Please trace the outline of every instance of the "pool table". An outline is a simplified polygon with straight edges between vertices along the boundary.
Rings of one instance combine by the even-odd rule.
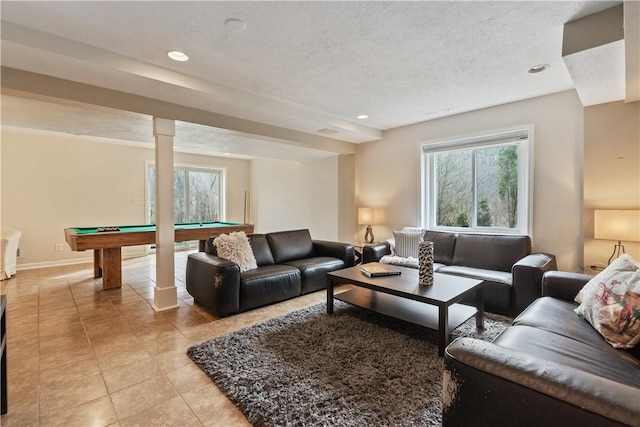
[[[133,225],[117,226],[118,231],[98,231],[99,227],[74,227],[65,229],[65,240],[73,251],[94,250],[94,277],[103,277],[103,289],[119,288],[122,284],[121,259],[121,247],[126,246],[144,245],[155,243],[155,225]],[[175,224],[175,242],[199,240],[199,251],[204,251],[205,242],[208,237],[236,231],[253,232],[253,225],[233,222],[206,222],[204,223],[183,223]]]

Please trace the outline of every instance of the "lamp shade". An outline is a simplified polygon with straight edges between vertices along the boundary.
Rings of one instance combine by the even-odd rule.
[[[374,208],[365,207],[363,208],[359,208],[358,211],[358,223],[362,225],[371,225],[373,224],[374,214]]]
[[[358,224],[363,225],[375,225],[382,224],[384,217],[383,210],[380,208],[367,207],[363,207],[358,209]]]
[[[595,210],[594,215],[594,238],[598,239],[618,241],[640,241],[640,210]]]

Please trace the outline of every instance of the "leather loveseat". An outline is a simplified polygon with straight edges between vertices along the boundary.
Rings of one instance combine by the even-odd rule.
[[[210,238],[206,241],[205,252],[190,254],[187,261],[186,276],[186,289],[197,301],[217,316],[224,317],[312,292],[326,287],[326,273],[354,265],[354,246],[349,244],[311,239],[309,230],[300,230],[275,232],[266,234],[249,234],[248,237],[258,268],[242,272],[236,263],[219,257],[213,242],[215,238]]]
[[[586,275],[555,271],[546,273],[543,279],[543,297],[537,300],[513,321],[513,325],[509,327],[491,343],[471,338],[458,338],[446,348],[443,393],[443,426],[480,425],[556,426],[578,425],[583,426],[640,425],[640,348],[615,349],[587,322],[573,311],[578,305],[572,300],[591,277]]]
[[[484,307],[486,311],[513,317],[522,311],[533,301],[541,295],[541,284],[543,272],[557,269],[555,255],[540,253],[531,254],[531,240],[528,236],[514,235],[495,235],[441,232],[427,230],[422,240],[434,242],[434,271],[441,273],[472,278],[484,281]],[[363,247],[363,263],[385,261],[385,255],[392,255],[391,245],[388,241]],[[473,304],[473,300],[463,301],[463,303]],[[417,258],[413,266],[417,269]]]

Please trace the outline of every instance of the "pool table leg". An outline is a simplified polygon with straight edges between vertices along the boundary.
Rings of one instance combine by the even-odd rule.
[[[102,277],[102,267],[101,269],[102,261],[102,249],[94,249],[94,277],[97,278]]]
[[[98,250],[94,250],[94,277],[103,277],[103,289],[121,288],[122,284],[122,268],[121,248],[106,248]]]

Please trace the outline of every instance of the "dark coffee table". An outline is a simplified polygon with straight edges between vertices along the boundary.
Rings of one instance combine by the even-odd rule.
[[[418,286],[418,269],[395,266],[387,266],[401,271],[400,276],[368,277],[361,272],[361,265],[348,268],[327,273],[327,313],[333,313],[333,302],[334,298],[357,306],[423,326],[438,331],[439,337],[439,355],[443,356],[445,347],[449,344],[451,331],[475,315],[477,329],[484,329],[483,281],[443,274],[434,273],[434,284],[430,286]],[[356,288],[334,295],[334,287],[340,284],[352,284]],[[468,294],[475,295],[475,307],[457,303]],[[379,263],[369,263],[374,265]]]

